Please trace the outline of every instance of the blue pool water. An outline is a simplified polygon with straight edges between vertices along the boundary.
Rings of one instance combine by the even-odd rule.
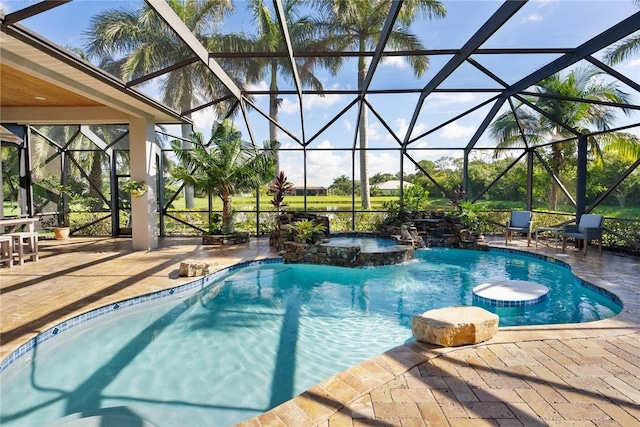
[[[385,238],[359,237],[344,236],[342,237],[331,237],[329,243],[326,245],[341,247],[360,246],[362,252],[371,252],[383,248],[394,246],[398,244],[395,239]]]
[[[508,279],[531,280],[550,287],[550,297],[539,305],[499,311],[500,325],[585,322],[615,315],[621,308],[578,283],[567,268],[518,255],[454,250],[418,250],[414,261],[401,265],[359,269],[306,265],[265,264],[232,270],[201,288],[131,307],[127,307],[81,324],[36,347],[30,354],[19,359],[0,374],[0,426],[42,426],[98,414],[120,415],[162,426],[228,426],[265,411],[289,399],[326,378],[375,355],[411,340],[410,317],[432,308],[473,304],[471,288],[482,282]]]

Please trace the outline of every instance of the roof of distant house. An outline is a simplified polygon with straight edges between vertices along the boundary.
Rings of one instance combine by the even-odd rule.
[[[383,183],[377,184],[374,186],[382,190],[395,190],[399,188],[400,186],[400,181],[398,180],[391,180]],[[406,188],[411,186],[414,185],[406,181],[404,181],[404,187]]]
[[[306,186],[307,190],[327,189],[323,186],[314,182],[307,180],[307,184]],[[304,182],[302,181],[300,182],[294,182],[293,184],[293,188],[296,189],[304,189]]]

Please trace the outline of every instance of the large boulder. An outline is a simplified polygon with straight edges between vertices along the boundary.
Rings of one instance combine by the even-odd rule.
[[[412,334],[419,341],[448,347],[452,347],[469,344],[476,344],[490,339],[497,333],[499,316],[479,307],[469,306],[461,306],[430,310],[420,315],[412,316]]]

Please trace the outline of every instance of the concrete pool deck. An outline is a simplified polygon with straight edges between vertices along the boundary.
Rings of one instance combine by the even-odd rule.
[[[412,343],[398,347],[326,380],[290,401],[242,424],[248,426],[503,426],[551,425],[558,426],[640,426],[640,259],[590,251],[588,255],[573,249],[564,252],[551,246],[529,247],[516,240],[507,247],[555,257],[570,264],[577,276],[617,294],[624,304],[624,311],[612,319],[580,324],[501,328],[494,339],[478,345],[448,348]],[[209,262],[218,269],[240,262],[277,256],[265,239],[252,239],[250,244],[220,247],[201,246],[199,238],[161,238],[160,249],[150,252],[132,252],[130,239],[76,238],[40,242],[40,262],[0,269],[0,359],[4,358],[29,339],[66,319],[95,308],[135,296],[179,285],[193,279],[177,277],[180,260],[195,259]],[[504,248],[504,238],[498,238],[490,245]]]

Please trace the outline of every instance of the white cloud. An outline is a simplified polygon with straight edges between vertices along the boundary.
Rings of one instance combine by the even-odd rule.
[[[211,134],[211,128],[213,124],[216,119],[216,115],[211,113],[208,109],[204,109],[193,113],[192,117],[194,124],[195,130],[202,133],[209,138]]]
[[[283,99],[279,106],[278,111],[279,113],[288,114],[295,114],[299,112],[299,103],[295,100],[290,98],[286,98],[284,99]]]
[[[327,95],[323,96],[315,95],[303,95],[302,102],[304,110],[318,110],[327,108],[342,101],[344,97],[343,95]],[[279,113],[290,115],[295,114],[299,114],[299,109],[300,105],[296,95],[282,97],[279,109]],[[263,80],[257,83],[247,85],[247,90],[252,91],[269,91],[269,86],[266,81]],[[268,108],[267,97],[265,96],[260,98],[257,102],[259,105],[261,99],[265,104],[264,108]],[[335,84],[326,89],[339,89],[341,85]]]
[[[327,187],[331,185],[336,177],[345,175],[351,178],[352,157],[350,151],[330,151],[335,146],[328,140],[324,140],[318,145],[319,151],[311,150],[307,153],[307,179],[311,181]],[[368,155],[369,172],[370,176],[380,172],[396,173],[399,169],[399,161],[397,152],[390,152],[370,151]],[[302,156],[283,151],[280,157],[281,169],[285,171],[290,181],[303,181],[303,169],[301,164]],[[355,174],[357,180],[359,180],[359,162],[356,157]]]
[[[0,11],[4,13],[5,14],[7,14],[13,11],[13,8],[10,7],[8,2],[4,0],[0,0]]]
[[[398,157],[395,153],[387,152],[378,152],[374,151],[369,153],[368,158],[369,174],[367,174],[371,177],[377,173],[394,173],[398,172],[399,168],[399,161]]]
[[[428,160],[435,161],[443,157],[460,157],[460,151],[450,150],[436,150],[438,151],[430,150],[421,151],[419,150],[410,150],[408,154],[415,160],[418,162],[422,160]],[[407,168],[411,168],[411,165],[405,163]],[[416,167],[414,171],[419,171]],[[427,146],[426,142],[424,146]],[[409,172],[409,169],[405,170]]]
[[[351,132],[353,129],[353,125],[348,119],[344,119],[343,122],[343,127],[346,132]]]
[[[403,69],[407,69],[409,66],[408,62],[403,58],[405,57],[397,56],[388,56],[383,58],[380,64],[382,66],[387,66],[395,68]]]
[[[387,132],[380,123],[376,122],[377,123],[369,123],[367,130],[368,131],[367,135],[369,141],[383,141],[387,140],[389,136]]]
[[[339,176],[344,175],[351,176],[351,152],[345,151],[332,151],[333,145],[329,140],[324,140],[317,146],[323,150],[309,150],[307,154],[307,180],[327,187],[332,184],[334,179]],[[296,153],[285,151],[280,151],[280,164],[281,170],[285,171],[289,180],[293,182],[300,182],[304,180],[303,156],[301,151]]]
[[[269,86],[266,81],[263,80],[257,83],[247,85],[247,90],[252,91],[264,91],[269,90]]]
[[[317,151],[310,150],[307,155],[307,169],[308,179],[316,182],[322,185],[328,186],[332,183],[334,178],[344,174],[349,175],[351,160],[351,153],[344,151],[330,151],[329,149],[334,148],[330,141],[324,140],[317,146],[323,150]],[[301,169],[299,163],[296,169]]]
[[[522,22],[529,23],[538,22],[543,20],[543,19],[542,15],[535,13],[529,13],[522,21]]]
[[[340,102],[345,97],[342,95],[327,95],[323,96],[315,95],[304,95],[302,99],[303,99],[303,107],[305,110],[318,109],[323,109],[331,106]],[[335,84],[325,88],[325,89],[330,90],[335,90],[340,89],[340,84]]]
[[[395,121],[396,130],[396,134],[401,141],[405,138],[408,128],[409,124],[405,118],[400,118]],[[419,122],[414,125],[412,135],[416,136],[422,134],[426,129],[425,124]]]
[[[472,126],[464,126],[458,125],[455,121],[443,128],[441,132],[437,135],[442,138],[449,139],[455,139],[468,137],[473,135],[476,128]]]
[[[636,59],[631,61],[627,64],[627,67],[630,68],[640,67],[640,59]]]

